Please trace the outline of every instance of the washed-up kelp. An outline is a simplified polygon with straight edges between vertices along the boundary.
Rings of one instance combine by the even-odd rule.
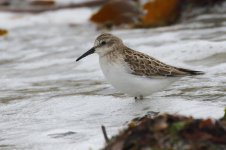
[[[109,140],[104,150],[141,150],[145,149],[160,150],[215,150],[226,149],[226,119],[224,118],[218,120],[210,119],[194,119],[193,117],[189,117],[178,115],[162,114],[155,117],[147,115],[141,118],[137,118],[129,123],[128,128],[123,131],[118,135]]]

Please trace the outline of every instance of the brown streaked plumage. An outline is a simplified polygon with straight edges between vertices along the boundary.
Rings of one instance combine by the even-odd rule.
[[[131,49],[126,47],[124,47],[123,51],[124,61],[127,62],[130,68],[133,72],[132,73],[136,75],[152,77],[153,76],[177,76],[192,75],[196,75],[203,74],[203,72],[191,70],[187,69],[179,68],[172,66],[166,64],[150,56],[145,54]]]

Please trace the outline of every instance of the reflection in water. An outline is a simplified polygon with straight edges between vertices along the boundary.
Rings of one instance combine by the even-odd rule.
[[[134,101],[134,99],[119,92],[106,82],[100,70],[97,56],[89,56],[80,63],[76,63],[75,59],[92,45],[97,33],[92,27],[80,25],[71,28],[67,25],[53,25],[46,31],[46,25],[32,26],[24,27],[13,29],[7,37],[0,39],[1,45],[0,49],[1,53],[0,58],[0,127],[0,149],[88,149],[89,147],[98,148],[102,146],[104,141],[101,132],[100,125],[106,125],[109,135],[113,135],[132,118],[141,116],[149,112],[163,112],[178,113],[200,117],[207,117],[209,116],[217,118],[223,115],[223,110],[226,104],[225,100],[226,82],[226,64],[225,60],[226,54],[225,34],[226,24],[224,16],[219,15],[211,16],[205,15],[175,26],[153,29],[122,30],[113,32],[122,38],[129,46],[140,50],[171,64],[199,70],[204,70],[207,74],[200,76],[183,78],[164,91],[162,91],[144,99],[143,101]],[[212,22],[217,18],[217,24]]]

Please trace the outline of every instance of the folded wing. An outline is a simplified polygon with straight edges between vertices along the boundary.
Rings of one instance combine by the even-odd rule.
[[[155,76],[180,76],[193,75],[197,75],[204,74],[204,73],[200,71],[196,71],[182,68],[178,68],[173,66],[171,66],[159,61],[156,59],[152,57],[147,55],[140,52],[135,51],[128,48],[125,48],[123,52],[124,54],[124,61],[128,63],[128,65],[132,72],[132,74],[136,75],[152,77]]]

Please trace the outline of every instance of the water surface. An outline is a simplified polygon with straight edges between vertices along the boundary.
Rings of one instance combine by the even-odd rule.
[[[209,117],[218,118],[223,115],[223,110],[226,104],[226,16],[221,14],[206,14],[173,26],[153,29],[119,30],[112,31],[112,33],[122,38],[129,47],[149,54],[169,64],[187,68],[206,71],[205,75],[190,77],[185,77],[175,83],[167,89],[148,97],[141,101],[136,101],[132,98],[115,90],[112,86],[108,84],[101,72],[98,62],[98,57],[93,55],[86,58],[79,63],[75,62],[76,58],[91,47],[95,38],[100,32],[95,30],[95,27],[87,23],[78,24],[73,26],[66,23],[47,22],[38,24],[32,23],[25,25],[20,22],[19,26],[10,28],[10,35],[0,38],[0,119],[0,149],[27,149],[31,150],[40,149],[86,149],[90,148],[97,149],[103,146],[104,140],[101,130],[101,125],[105,125],[109,136],[116,134],[132,118],[141,116],[149,112],[163,112],[176,113],[206,118]]]

